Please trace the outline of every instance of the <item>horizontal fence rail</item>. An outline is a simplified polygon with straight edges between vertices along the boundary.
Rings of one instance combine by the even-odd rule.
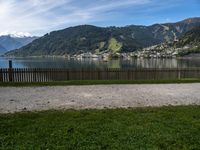
[[[53,69],[25,68],[5,68],[1,69],[0,70],[0,82],[47,82],[56,81],[77,80],[170,80],[186,78],[199,78],[200,76],[200,68],[180,69],[78,69],[80,70],[72,69],[59,69],[51,68]]]

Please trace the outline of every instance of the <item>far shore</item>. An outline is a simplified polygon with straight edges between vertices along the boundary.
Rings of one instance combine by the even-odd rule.
[[[69,59],[73,58],[73,59],[76,57],[69,56],[53,55],[54,56],[50,55],[46,56],[48,55],[44,56],[22,56],[24,57],[20,56],[0,56],[2,58],[12,59],[17,58],[62,58]],[[181,59],[196,58],[200,58],[200,53],[196,54],[191,54],[183,56],[173,57],[165,57],[167,58],[161,57],[157,58],[149,57],[130,57],[133,59]],[[124,59],[122,58],[109,58],[112,59]],[[84,59],[94,59],[92,58],[81,58]],[[101,60],[100,58],[99,60]]]

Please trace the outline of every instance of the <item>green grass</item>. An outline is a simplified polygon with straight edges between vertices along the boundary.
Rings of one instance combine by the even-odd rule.
[[[4,150],[11,149],[22,149],[26,150],[33,149],[65,150],[69,149],[74,150],[78,149],[81,150],[101,150],[111,149],[115,150],[150,149],[154,150],[158,149],[165,150],[179,150],[177,149],[185,150],[200,149],[200,106],[181,106],[177,107],[148,108],[126,109],[94,110],[81,110],[77,111],[73,110],[59,111],[27,112],[12,114],[0,114],[0,149]]]
[[[8,82],[6,83],[0,82],[0,87],[3,86],[60,86],[77,85],[91,85],[108,84],[160,84],[181,83],[200,83],[200,79],[182,79],[180,80],[75,80],[55,82],[49,82],[35,83],[37,82],[32,83],[22,82],[23,83],[12,82]]]
[[[122,45],[123,47],[122,43],[118,42],[115,38],[111,38],[109,41],[108,49],[111,50],[112,53],[116,53],[121,51]]]

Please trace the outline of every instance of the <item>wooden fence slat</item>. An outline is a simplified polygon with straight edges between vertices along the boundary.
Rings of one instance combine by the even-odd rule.
[[[45,68],[44,69],[40,68],[32,68],[34,69],[26,68],[0,68],[0,82],[44,82],[55,81],[76,80],[153,80],[172,79],[193,78],[200,78],[200,69],[198,68],[187,68],[179,69],[181,68],[169,69],[158,69],[153,68],[147,69],[143,69],[139,68],[135,69],[94,69],[90,68],[77,70],[77,69]]]

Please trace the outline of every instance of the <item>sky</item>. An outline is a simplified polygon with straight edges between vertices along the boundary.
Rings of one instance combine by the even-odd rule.
[[[88,24],[105,27],[106,26],[113,26],[140,25],[150,25],[156,23],[176,22],[187,18],[196,17],[200,17],[200,0],[0,0],[0,35],[12,33],[30,35],[41,36],[54,30],[58,30],[72,26],[80,25],[84,24]]]

